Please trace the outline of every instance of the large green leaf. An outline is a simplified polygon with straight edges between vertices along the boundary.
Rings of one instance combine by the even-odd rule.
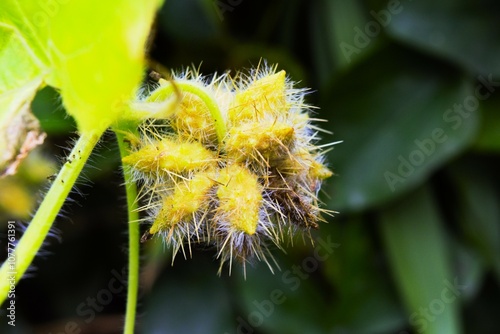
[[[21,104],[15,101],[29,102],[43,81],[60,89],[68,113],[74,116],[80,131],[101,131],[117,120],[127,101],[133,94],[142,77],[145,44],[155,11],[162,1],[154,0],[139,2],[128,0],[105,2],[95,0],[64,2],[19,1],[7,0],[2,3],[0,13],[0,57],[2,69],[0,77],[0,106],[3,115],[19,108]],[[28,84],[36,82],[30,86],[30,94],[24,93]]]
[[[36,77],[42,74],[46,75],[50,64],[50,60],[48,56],[47,45],[48,36],[47,27],[47,20],[42,20],[46,17],[50,19],[45,10],[52,10],[45,6],[48,4],[35,1],[25,1],[21,2],[14,0],[3,0],[0,6],[0,57],[2,69],[0,72],[0,92],[8,91],[19,88],[32,78]]]
[[[498,16],[500,12],[500,7],[498,1],[484,0],[472,2],[465,0],[448,0],[444,1],[422,0],[420,1],[407,1],[403,2],[404,9],[398,14],[393,16],[393,20],[387,28],[388,33],[405,42],[414,45],[426,51],[446,58],[463,66],[473,73],[492,74],[496,77],[500,76],[500,62],[498,58],[500,51]]]
[[[409,312],[409,323],[415,328],[418,333],[431,334],[438,334],[445,333],[450,334],[461,333],[459,318],[459,307],[461,296],[465,287],[451,272],[450,255],[439,214],[434,206],[432,196],[428,189],[424,188],[419,190],[381,213],[381,230],[396,283]]]
[[[471,86],[463,78],[441,64],[397,48],[389,48],[337,80],[337,84],[321,93],[326,97],[322,107],[322,117],[328,116],[335,140],[343,140],[331,152],[328,159],[338,176],[327,184],[332,190],[327,190],[332,197],[330,207],[340,211],[359,210],[386,202],[424,182],[431,173],[467,146],[472,140],[478,123],[477,112],[467,104],[462,114],[454,110],[455,106],[478,101],[472,94]]]
[[[145,46],[155,11],[162,1],[158,0],[140,1],[126,0],[107,2],[93,0],[72,2],[60,6],[57,13],[50,21],[50,42],[53,46],[51,52],[61,85],[61,93],[66,109],[75,119],[80,131],[105,128],[118,119],[125,107],[125,103],[134,95],[143,74]]]

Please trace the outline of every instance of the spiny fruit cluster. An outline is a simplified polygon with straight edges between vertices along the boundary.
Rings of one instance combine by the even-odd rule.
[[[324,209],[319,208],[317,196],[322,180],[331,176],[331,172],[324,164],[322,150],[315,144],[319,129],[310,123],[309,108],[304,102],[305,89],[295,89],[284,72],[268,67],[231,77],[227,74],[206,79],[191,69],[174,77],[172,81],[160,80],[159,85],[143,102],[167,106],[156,118],[146,121],[140,128],[141,136],[135,140],[135,150],[123,159],[124,164],[131,166],[136,172],[137,178],[143,180],[141,199],[147,203],[141,208],[149,212],[148,220],[153,222],[148,234],[161,236],[176,254],[180,248],[185,255],[184,245],[188,245],[191,253],[191,243],[205,243],[216,246],[221,263],[235,259],[243,263],[255,257],[266,262],[270,267],[268,245],[280,247],[285,237],[291,237],[297,229],[306,230],[317,227]]]

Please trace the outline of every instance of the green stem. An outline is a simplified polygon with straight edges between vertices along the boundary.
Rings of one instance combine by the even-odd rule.
[[[173,83],[162,80],[166,84],[159,88],[148,97],[148,102],[154,101],[159,98],[166,99],[170,95],[176,92],[176,87],[182,92],[186,92],[195,95],[203,101],[207,107],[215,124],[216,133],[219,143],[222,143],[226,135],[227,130],[224,119],[216,101],[201,87],[188,81],[176,81]]]
[[[135,325],[137,302],[137,298],[139,282],[139,258],[140,254],[139,241],[139,217],[136,200],[137,196],[137,188],[135,183],[132,178],[132,173],[130,167],[123,165],[123,172],[125,183],[128,213],[129,247],[129,259],[128,282],[127,301],[125,323],[124,334],[133,334]],[[129,147],[125,142],[123,133],[117,130],[115,133],[117,137],[121,158],[129,154]]]
[[[15,259],[15,268],[10,268],[10,263],[6,261],[0,269],[0,305],[4,302],[7,297],[10,287],[10,277],[15,276],[16,283],[20,280],[35,257],[47,235],[58,213],[74,184],[93,149],[101,136],[102,132],[95,131],[95,132],[82,133],[56,178],[24,234],[18,243],[14,251]]]
[[[123,166],[123,170],[126,189],[128,212],[129,234],[129,270],[128,283],[127,302],[124,334],[133,334],[134,332],[136,313],[138,288],[139,282],[139,258],[140,254],[139,243],[139,217],[136,199],[137,197],[137,188],[132,178],[131,168],[128,166]],[[165,99],[172,94],[176,93],[177,89],[197,96],[204,102],[208,109],[214,122],[218,140],[221,144],[226,134],[226,128],[225,123],[217,103],[210,95],[201,88],[189,82],[183,82],[182,81],[165,85],[158,89],[148,98],[148,102],[154,101],[158,99]],[[119,146],[120,152],[122,158],[129,154],[129,149],[125,143],[124,133],[129,132],[136,133],[136,126],[129,126],[131,127],[117,128],[115,130]]]

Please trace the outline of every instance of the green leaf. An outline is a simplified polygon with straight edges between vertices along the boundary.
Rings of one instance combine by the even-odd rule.
[[[313,19],[311,20],[312,30],[311,37],[313,45],[316,51],[312,54],[316,57],[314,62],[319,79],[323,84],[329,82],[333,73],[341,72],[351,67],[360,60],[371,54],[371,52],[380,40],[362,36],[368,20],[365,17],[362,6],[358,0],[346,2],[341,0],[334,0],[332,1],[319,1],[311,3],[311,8]]]
[[[24,151],[29,152],[34,146],[29,143],[28,133],[35,134],[39,132],[39,125],[30,112],[29,104],[38,89],[42,84],[44,74],[47,70],[47,60],[38,42],[38,37],[34,28],[23,20],[23,13],[20,8],[18,2],[7,0],[2,3],[0,10],[0,135],[0,174],[5,171],[9,174],[15,172],[15,166],[19,161],[16,157]]]
[[[235,333],[236,326],[232,326],[232,317],[233,311],[231,303],[231,297],[228,290],[229,279],[215,276],[216,268],[210,255],[199,253],[193,256],[193,260],[177,261],[174,267],[168,268],[166,274],[159,279],[149,294],[145,305],[147,310],[141,325],[143,333],[163,333],[168,334],[187,333],[194,334],[217,333]]]
[[[18,88],[31,79],[42,74],[46,75],[50,65],[50,61],[46,47],[48,38],[46,26],[49,17],[44,12],[44,6],[47,3],[41,3],[37,1],[25,1],[21,2],[14,0],[4,0],[0,6],[0,42],[1,50],[0,57],[2,69],[0,73],[0,92]],[[46,20],[42,19],[47,16]]]
[[[50,21],[50,41],[54,46],[51,53],[61,84],[61,94],[68,113],[74,117],[81,132],[106,128],[118,119],[128,100],[133,97],[142,77],[144,63],[145,45],[154,14],[161,1],[157,0],[142,1],[124,0],[111,2],[93,1],[72,2],[60,6],[57,12]]]
[[[342,328],[351,333],[361,334],[392,333],[406,326],[406,317],[398,301],[386,272],[382,270],[378,258],[379,254],[368,232],[367,225],[373,223],[369,220],[365,225],[360,217],[352,217],[345,221],[337,222],[321,227],[322,235],[331,234],[341,245],[330,260],[325,262],[325,274],[329,279],[336,294],[332,309],[329,313],[329,318],[331,325],[338,329]]]
[[[47,86],[40,90],[39,90],[32,102],[32,111],[36,118],[37,117],[40,122],[41,128],[49,135],[62,135],[75,130],[76,126],[74,120],[68,116],[61,104],[61,100],[60,96],[56,90],[49,86]]]
[[[485,167],[486,165],[483,160],[469,158],[461,160],[449,168],[449,172],[458,191],[458,202],[455,208],[455,215],[462,229],[465,238],[477,251],[485,261],[494,271],[500,283],[500,262],[499,258],[500,250],[500,208],[498,204],[500,203],[500,195],[497,187],[493,181],[497,174],[497,170],[492,170]]]
[[[481,110],[481,125],[479,133],[473,147],[475,150],[485,152],[500,152],[500,94],[496,94],[484,101]]]
[[[464,287],[460,281],[451,272],[450,256],[449,251],[439,215],[433,203],[432,195],[428,189],[424,188],[410,195],[386,210],[380,213],[381,222],[380,228],[396,283],[408,310],[409,322],[418,333],[433,334],[448,334],[461,333],[459,317],[459,306]]]
[[[460,107],[466,103],[477,101],[472,93],[471,85],[460,76],[440,64],[398,48],[388,48],[343,77],[339,78],[331,89],[322,91],[326,99],[321,107],[328,111],[329,125],[335,135],[334,139],[344,141],[331,151],[328,160],[338,176],[327,183],[327,192],[333,197],[328,206],[339,211],[360,210],[384,203],[416,187],[426,181],[431,173],[465,148],[472,140],[478,123],[477,112],[470,108]],[[461,113],[453,109],[455,105],[462,109]]]
[[[0,106],[4,111],[6,104],[10,106],[9,110],[15,109],[13,94],[36,78],[38,86],[32,85],[32,93],[27,95],[30,100],[43,81],[60,89],[67,112],[74,117],[80,131],[102,131],[117,120],[127,100],[132,97],[141,79],[144,63],[144,47],[155,11],[162,1],[154,0],[139,2],[128,0],[115,1],[110,3],[95,0],[85,1],[62,2],[18,1],[8,0],[2,4],[2,10],[0,16],[0,40],[3,47],[0,53],[0,59],[7,70],[3,70],[0,79],[0,90],[2,98]],[[4,97],[6,91],[9,97]]]
[[[500,52],[500,43],[498,39],[500,28],[498,24],[498,14],[500,9],[497,3],[486,0],[472,2],[465,0],[451,0],[443,1],[424,0],[420,1],[403,1],[403,10],[398,14],[393,16],[391,24],[387,28],[387,33],[398,39],[416,46],[425,51],[443,57],[461,65],[472,73],[492,74],[498,77],[500,73],[500,63],[497,56]]]
[[[337,70],[342,70],[350,66],[360,59],[369,55],[372,48],[380,39],[373,39],[366,35],[367,24],[370,20],[365,17],[363,8],[358,0],[346,2],[341,0],[334,0],[332,1],[325,1],[326,10],[322,15],[329,33],[329,40],[325,41],[330,49],[337,66]]]
[[[303,264],[306,259],[314,259],[312,254],[302,254],[302,256],[293,256],[289,255],[285,258],[282,254],[278,254],[277,260],[282,270],[273,274],[261,264],[256,268],[247,268],[246,281],[238,274],[238,289],[240,293],[239,299],[242,311],[238,323],[242,325],[242,332],[248,332],[252,330],[258,332],[299,334],[304,333],[318,334],[326,332],[326,324],[328,320],[323,315],[328,306],[326,302],[326,296],[321,294],[315,283],[320,277],[321,273],[319,269],[322,264],[318,261],[314,262],[317,266],[315,270],[308,272],[303,269]]]
[[[487,268],[486,261],[476,249],[465,244],[464,240],[453,239],[453,241],[450,245],[452,249],[454,266],[459,282],[468,287],[463,292],[462,298],[466,304],[476,299],[481,292],[485,276],[487,273]]]

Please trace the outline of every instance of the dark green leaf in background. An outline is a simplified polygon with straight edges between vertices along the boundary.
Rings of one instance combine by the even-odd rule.
[[[366,23],[370,21],[366,19],[362,4],[358,0],[348,2],[340,0],[327,1],[324,0],[311,3],[312,22],[311,38],[314,50],[315,62],[315,66],[317,70],[317,75],[322,85],[330,81],[333,73],[343,72],[354,65],[361,59],[366,58],[382,39],[376,39],[372,44],[372,39],[365,34]]]
[[[159,278],[149,295],[147,302],[148,312],[142,322],[142,326],[144,333],[156,333],[173,334],[184,333],[197,334],[235,332],[230,330],[232,317],[231,297],[227,288],[228,279],[221,279],[213,272],[214,266],[211,260],[211,254],[195,254],[196,258],[192,260],[177,259],[175,267],[168,266],[165,275]],[[168,275],[175,269],[176,275]]]
[[[449,243],[452,251],[454,270],[458,278],[458,281],[467,287],[462,293],[461,297],[465,304],[477,298],[484,284],[485,277],[487,273],[487,266],[486,262],[480,253],[474,248],[463,241],[455,238]]]
[[[243,324],[241,333],[246,333],[249,329],[257,332],[299,334],[305,333],[318,334],[325,333],[327,324],[330,320],[322,313],[328,309],[328,296],[317,289],[323,263],[314,260],[313,254],[305,253],[301,256],[284,256],[280,253],[277,259],[281,269],[273,274],[262,264],[247,271],[247,280],[237,279],[238,291],[240,291],[241,309],[240,319],[235,324],[234,328]],[[310,265],[311,272],[303,269]],[[338,248],[335,248],[335,252],[329,256],[334,256]]]
[[[334,289],[335,296],[329,316],[331,328],[341,333],[342,328],[352,330],[348,333],[365,334],[380,334],[391,333],[406,325],[407,321],[404,310],[400,306],[395,292],[390,283],[389,275],[379,269],[378,251],[366,230],[369,223],[363,224],[363,217],[352,217],[344,221],[340,221],[322,228],[322,235],[331,234],[341,245],[330,260],[325,262],[325,273]]]
[[[449,171],[456,188],[458,199],[454,214],[462,229],[463,234],[470,245],[473,246],[495,273],[499,283],[500,281],[500,194],[494,180],[498,172],[484,167],[482,160],[469,158],[460,160],[459,162],[451,166]]]
[[[418,333],[431,334],[457,334],[462,332],[459,317],[459,308],[463,292],[466,288],[452,272],[449,245],[444,233],[441,218],[433,202],[432,194],[426,187],[413,193],[394,205],[380,213],[381,222],[380,227],[387,251],[387,255],[393,271],[395,283],[399,288],[403,300],[407,307],[409,316],[408,320]]]
[[[498,12],[500,8],[500,2],[492,0],[482,0],[473,2],[465,0],[447,0],[443,1],[421,0],[419,1],[402,1],[404,8],[402,12],[393,17],[393,21],[387,28],[388,33],[403,42],[414,45],[422,50],[439,56],[461,65],[468,71],[475,75],[481,74],[486,75],[491,74],[498,78],[500,74],[500,63],[497,58],[500,53],[500,43],[496,42],[500,33],[500,25],[498,25]]]
[[[76,129],[76,125],[72,117],[66,114],[59,94],[51,87],[45,87],[38,92],[32,103],[32,110],[34,115],[39,119],[42,130],[48,133],[48,135],[60,135],[65,134]]]
[[[426,181],[431,173],[444,164],[452,157],[465,149],[472,140],[478,125],[478,99],[474,96],[470,85],[459,74],[439,63],[433,63],[425,58],[415,58],[414,54],[399,48],[388,48],[359,66],[347,75],[338,79],[325,99],[323,115],[330,119],[330,128],[334,133],[334,138],[344,142],[335,146],[328,158],[338,177],[329,182],[331,196],[330,207],[340,211],[365,209],[388,201]]]
[[[494,87],[494,95],[483,102],[481,110],[481,127],[477,139],[474,143],[474,149],[483,152],[500,152],[500,95],[498,91],[500,85],[500,81],[498,81],[498,86]]]

